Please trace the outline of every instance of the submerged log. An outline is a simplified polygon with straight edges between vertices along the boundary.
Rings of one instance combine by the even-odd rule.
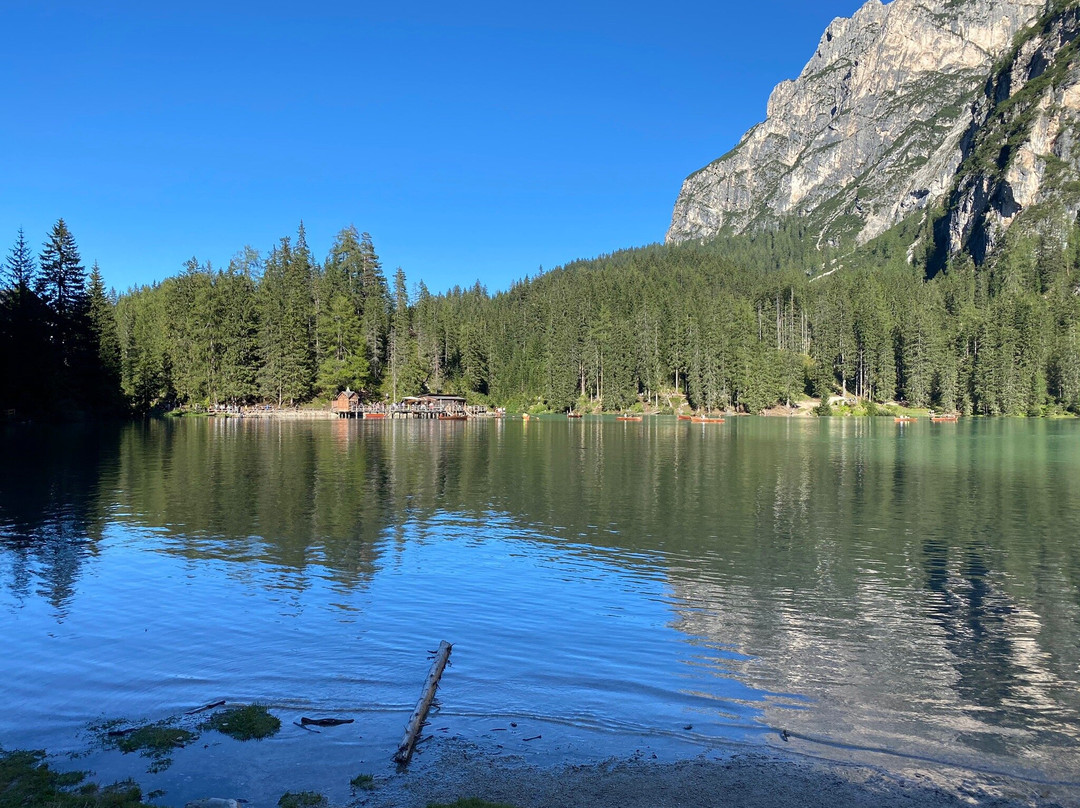
[[[353,723],[355,719],[320,718],[314,719],[305,717],[301,717],[300,721],[301,725],[311,725],[325,727],[339,726]]]
[[[220,700],[207,704],[184,713],[184,715],[193,715],[212,709],[226,705],[226,700]]]
[[[405,734],[393,759],[400,765],[407,765],[410,759],[418,737],[423,727],[441,677],[449,659],[452,645],[443,640],[435,654],[435,659],[429,672],[420,698],[406,728]]]

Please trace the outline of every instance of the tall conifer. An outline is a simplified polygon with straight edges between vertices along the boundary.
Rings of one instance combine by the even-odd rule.
[[[91,271],[88,292],[89,324],[97,359],[93,381],[98,403],[104,406],[111,406],[117,402],[120,394],[120,343],[113,303],[106,294],[103,279],[96,260]]]
[[[36,277],[36,268],[33,254],[25,238],[24,230],[20,226],[15,244],[11,249],[3,267],[3,279],[4,285],[21,296],[34,288]]]
[[[38,293],[61,317],[66,317],[86,305],[85,272],[74,237],[61,217],[54,225],[43,248],[40,258],[40,274],[37,281]]]

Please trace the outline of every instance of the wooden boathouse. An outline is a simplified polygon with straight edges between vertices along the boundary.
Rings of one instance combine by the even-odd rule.
[[[357,418],[362,417],[363,409],[360,394],[347,388],[336,396],[331,404],[331,411],[340,418]]]

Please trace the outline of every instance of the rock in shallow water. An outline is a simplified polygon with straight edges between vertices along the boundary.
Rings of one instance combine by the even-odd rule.
[[[238,800],[230,798],[203,798],[186,803],[185,808],[240,808]]]

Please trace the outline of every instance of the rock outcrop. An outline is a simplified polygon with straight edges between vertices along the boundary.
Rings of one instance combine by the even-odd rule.
[[[1058,12],[1048,15],[1004,57],[987,84],[985,96],[973,110],[974,124],[971,136],[964,144],[965,159],[959,170],[944,216],[938,223],[935,241],[950,255],[964,250],[980,265],[1019,215],[1026,210],[1057,207],[1065,215],[1048,217],[1061,223],[1075,218],[1080,204],[1080,4],[1073,3]]]
[[[988,81],[1002,60],[1008,59],[1018,35],[1048,12],[1045,0],[893,0],[887,5],[870,0],[850,18],[833,20],[799,78],[779,84],[770,96],[766,121],[751,129],[731,152],[684,180],[666,239],[670,243],[773,227],[787,217],[801,216],[820,244],[861,243],[875,237],[912,213],[949,200],[957,189],[959,171],[980,143],[979,132],[993,117],[995,108],[1038,76],[1039,58],[1046,59],[1052,36],[1044,43],[1031,45],[1014,59],[1018,72],[991,89],[1000,97],[987,98]],[[1020,148],[1010,162],[1015,176],[1005,182],[1031,196],[1037,183],[1028,175],[1040,164],[1037,155],[1056,150],[1075,164],[1073,140],[1056,145],[1072,120],[1054,111],[1074,104],[1076,91],[1057,87],[1045,103],[1046,121],[1033,127],[1030,158]],[[993,207],[987,195],[1006,195],[999,177],[981,179],[971,171],[970,194],[957,202],[970,208],[969,218],[955,220],[958,241],[969,240]]]

